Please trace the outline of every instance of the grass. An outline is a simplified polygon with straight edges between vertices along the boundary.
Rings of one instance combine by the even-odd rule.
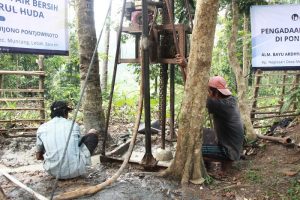
[[[248,170],[246,173],[246,178],[252,182],[255,183],[260,183],[262,182],[262,178],[261,174],[257,171],[252,170]]]
[[[300,198],[300,184],[298,180],[296,179],[292,179],[290,183],[291,183],[291,185],[287,190],[287,196],[288,198],[286,199],[293,200],[299,200]]]

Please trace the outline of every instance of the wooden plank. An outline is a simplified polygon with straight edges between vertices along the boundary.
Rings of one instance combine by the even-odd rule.
[[[26,98],[27,97],[23,98],[0,98],[0,102],[10,102],[25,101],[44,101],[44,98],[40,97],[30,97]]]
[[[281,73],[263,73],[265,74],[260,74],[256,75],[257,77],[270,76],[282,76],[285,74]],[[300,75],[300,72],[296,73],[298,72],[295,73],[291,72],[287,72],[286,75],[294,75],[292,76]]]
[[[45,72],[43,71],[12,71],[0,70],[0,74],[5,75],[25,75],[40,76],[45,76]]]
[[[291,117],[295,116],[299,116],[299,114],[289,114],[285,115],[279,115],[267,116],[258,118],[254,118],[250,120],[252,121],[257,121],[266,119],[277,118]]]
[[[128,58],[120,58],[118,62],[121,63],[140,63],[140,59],[138,58],[136,59],[132,58],[134,59]]]
[[[15,184],[29,193],[37,199],[40,200],[46,200],[49,199],[40,194],[34,191],[30,188],[25,185],[15,178],[4,171],[2,170],[0,170],[0,175],[3,175],[4,176],[9,180]]]
[[[14,128],[7,130],[9,129],[0,129],[0,132],[5,132],[10,131],[17,132],[15,131],[20,131],[24,130],[22,131],[32,130],[36,130],[39,128],[37,127],[24,127],[22,128]]]
[[[259,126],[253,126],[254,129],[263,128],[271,127],[271,125],[263,125]]]
[[[46,120],[42,119],[16,119],[12,120],[0,120],[0,123],[10,123],[25,122],[43,122]]]
[[[254,90],[254,99],[255,99],[252,104],[251,109],[252,107],[252,111],[256,109],[257,105],[257,101],[256,98],[258,97],[259,91],[259,87],[255,87]],[[257,75],[261,75],[263,72],[261,70],[257,70],[255,74],[255,85],[259,85],[261,81],[261,77]],[[255,114],[251,114],[251,118],[254,118],[255,116]]]
[[[39,55],[39,58],[37,62],[40,71],[44,71],[44,55]],[[40,101],[39,104],[41,109],[40,110],[40,118],[45,119],[45,103],[44,101]],[[39,79],[39,88],[40,90],[44,90],[45,86],[44,85],[45,78],[44,76],[40,76]],[[42,98],[44,97],[44,94],[43,93],[39,93],[39,97]]]
[[[0,108],[0,110],[7,111],[21,111],[19,110],[24,111],[33,110],[40,111],[45,109],[43,108]]]
[[[27,138],[32,137],[30,138],[35,137],[36,137],[36,132],[25,132],[27,133],[19,134],[12,135],[10,134],[4,134],[3,136],[6,138],[19,138],[20,137]]]
[[[36,93],[40,93],[44,92],[44,89],[0,89],[0,92],[21,92]]]
[[[252,86],[256,88],[263,87],[272,87],[276,86],[277,87],[289,86],[293,86],[296,84],[293,83],[287,83],[283,84],[269,84],[261,85],[263,84]],[[300,83],[297,84],[298,86],[299,84]]]
[[[280,114],[280,112],[278,111],[272,111],[274,112],[271,111],[269,112],[252,112],[250,113],[257,114]],[[286,113],[293,113],[296,111],[285,111],[287,112],[283,112]]]
[[[257,107],[254,109],[252,109],[252,111],[255,110],[261,110],[271,108],[276,108],[282,106],[280,105],[269,105],[271,106]]]
[[[257,100],[271,98],[282,98],[282,95],[278,95],[274,96],[261,96],[251,99],[253,100]]]

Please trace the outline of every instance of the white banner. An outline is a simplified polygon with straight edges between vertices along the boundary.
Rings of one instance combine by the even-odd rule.
[[[39,54],[62,55],[67,55],[69,47],[67,23],[67,0],[0,0],[0,52],[5,53],[32,53]]]
[[[250,10],[251,16],[252,51],[252,67],[266,69],[295,69],[300,68],[300,5],[269,5],[265,6],[252,6]]]

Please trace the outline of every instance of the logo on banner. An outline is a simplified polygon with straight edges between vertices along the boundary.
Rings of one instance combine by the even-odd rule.
[[[293,14],[291,17],[291,18],[293,21],[297,21],[299,19],[299,15],[297,14]]]

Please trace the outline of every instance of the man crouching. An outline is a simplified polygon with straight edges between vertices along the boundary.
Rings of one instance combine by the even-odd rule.
[[[36,155],[37,160],[44,160],[43,166],[47,173],[60,179],[67,179],[76,177],[82,175],[86,172],[86,166],[91,165],[91,156],[98,143],[98,133],[95,129],[91,129],[85,136],[81,137],[80,133],[80,129],[77,123],[74,124],[71,134],[68,146],[62,165],[60,172],[59,170],[60,162],[63,156],[64,149],[65,149],[72,124],[72,120],[68,120],[68,113],[72,110],[65,101],[55,101],[51,106],[51,120],[43,124],[38,128],[36,146],[37,150]]]

